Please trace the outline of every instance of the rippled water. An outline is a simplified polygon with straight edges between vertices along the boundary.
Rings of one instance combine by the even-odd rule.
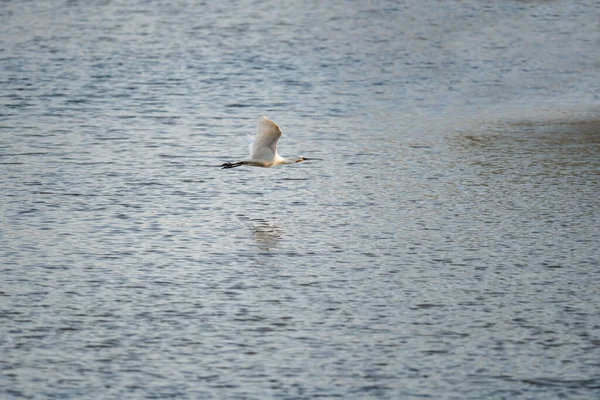
[[[0,364],[1,398],[188,398],[293,399],[316,398],[595,398],[600,396],[600,252],[600,153],[598,3],[591,1],[256,2],[4,1],[0,10]],[[315,156],[325,160],[269,169],[220,170],[216,165],[246,156],[245,134],[254,132],[262,112],[280,124],[284,133],[279,149],[282,156]]]

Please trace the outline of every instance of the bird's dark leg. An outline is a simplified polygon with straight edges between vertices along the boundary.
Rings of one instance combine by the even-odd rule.
[[[222,169],[228,169],[238,167],[244,164],[243,160],[242,162],[228,163],[230,162],[225,163],[221,165]]]

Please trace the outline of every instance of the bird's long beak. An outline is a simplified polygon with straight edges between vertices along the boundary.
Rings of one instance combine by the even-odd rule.
[[[320,158],[312,158],[312,157],[310,158],[304,157],[304,161],[311,160],[324,160]]]

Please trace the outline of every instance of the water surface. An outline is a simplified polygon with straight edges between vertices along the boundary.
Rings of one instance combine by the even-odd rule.
[[[192,399],[427,398],[479,399],[596,398],[600,392],[599,256],[600,156],[598,5],[591,1],[336,2],[288,3],[244,0],[218,3],[119,1],[107,2],[5,1],[0,12],[0,286],[0,393],[2,398],[188,398]],[[246,156],[245,134],[252,134],[262,113],[279,123],[285,133],[278,149],[283,156],[316,156],[325,160],[269,169],[243,168],[222,171],[217,165]]]

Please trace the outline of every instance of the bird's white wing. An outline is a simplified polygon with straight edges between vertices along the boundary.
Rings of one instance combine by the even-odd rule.
[[[262,116],[259,122],[257,135],[254,137],[248,136],[251,141],[249,145],[250,153],[250,159],[255,160],[261,160],[271,162],[275,160],[277,149],[277,142],[282,135],[282,131],[277,124],[270,120],[266,116]]]

